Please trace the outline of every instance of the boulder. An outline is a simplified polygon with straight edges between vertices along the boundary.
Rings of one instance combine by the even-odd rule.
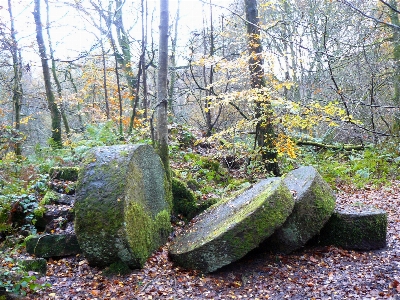
[[[311,166],[305,166],[297,169],[291,172],[284,178],[284,182],[290,191],[294,192],[295,204],[293,210],[282,226],[274,232],[274,234],[260,245],[260,249],[275,252],[287,254],[301,248],[313,237],[321,230],[332,214],[335,208],[336,199],[332,190],[315,169]]]
[[[212,272],[239,259],[258,246],[261,242],[272,234],[276,228],[282,225],[293,209],[294,200],[290,192],[279,177],[262,180],[235,197],[222,200],[193,219],[186,229],[175,238],[169,248],[169,255],[176,264],[189,269],[196,269],[206,272]]]
[[[349,206],[342,208],[336,208],[330,219],[323,228],[318,236],[318,240],[321,245],[332,245],[346,249],[353,250],[376,250],[386,247],[387,222],[387,214],[385,211],[371,207],[363,206]]]
[[[80,173],[76,191],[75,210],[75,229],[80,246],[89,263],[94,266],[105,267],[117,262],[121,261],[131,268],[141,268],[151,253],[166,241],[171,231],[170,217],[171,203],[171,193],[160,157],[155,152],[151,146],[142,144],[138,145],[122,145],[97,147],[88,152],[86,159]]]
[[[76,235],[71,233],[65,234],[48,234],[35,236],[31,236],[26,238],[26,250],[29,254],[33,254],[38,257],[46,258],[53,257],[61,257],[66,256],[75,255],[81,252]]]

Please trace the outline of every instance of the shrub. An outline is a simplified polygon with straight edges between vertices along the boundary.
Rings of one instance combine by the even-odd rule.
[[[198,213],[198,208],[196,202],[196,198],[194,194],[187,186],[184,182],[176,178],[172,178],[172,183],[173,205],[173,211],[175,215],[182,215],[186,219],[191,219]]]

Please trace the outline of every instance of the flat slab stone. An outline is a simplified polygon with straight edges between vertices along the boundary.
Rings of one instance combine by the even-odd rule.
[[[321,231],[318,237],[319,243],[322,245],[332,245],[346,249],[353,250],[376,250],[386,247],[387,223],[387,214],[385,211],[371,207],[367,207],[363,206],[359,207],[351,206],[343,208],[336,208],[331,217]]]
[[[33,254],[38,257],[46,258],[53,257],[60,257],[74,255],[81,253],[77,238],[75,234],[67,233],[69,234],[56,234],[40,235],[26,238],[26,250],[29,254]]]
[[[260,245],[260,249],[286,254],[299,249],[302,247],[323,228],[324,224],[329,220],[335,208],[336,198],[333,191],[313,166],[303,166],[287,174],[283,181],[286,185],[294,194],[295,204],[292,212],[283,225],[273,233],[274,234]]]
[[[229,199],[225,199],[214,205],[198,216],[194,218],[187,228],[175,238],[169,249],[169,255],[176,264],[189,269],[196,269],[206,272],[212,272],[239,259],[258,246],[261,242],[272,234],[276,228],[282,225],[293,209],[294,200],[290,192],[279,177],[262,180],[236,197]]]
[[[160,158],[151,146],[142,144],[135,145],[119,145],[94,148],[88,152],[80,172],[76,190],[75,211],[75,230],[81,248],[89,263],[94,266],[105,267],[117,262],[122,262],[131,268],[141,268],[153,251],[166,242],[171,230],[170,218],[171,204],[171,194],[164,169]]]

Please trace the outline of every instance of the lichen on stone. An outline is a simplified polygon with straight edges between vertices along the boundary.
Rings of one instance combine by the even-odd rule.
[[[94,148],[88,155],[79,176],[80,180],[77,186],[77,197],[75,205],[75,229],[83,251],[90,264],[104,267],[121,260],[131,268],[141,268],[149,255],[166,240],[171,230],[170,219],[170,206],[165,178],[165,173],[160,159],[149,145],[119,145],[115,146]]]
[[[259,243],[273,233],[275,229],[281,226],[293,208],[294,202],[292,195],[279,178],[275,178],[261,181],[240,195],[230,200],[224,200],[211,207],[193,220],[191,224],[174,241],[170,247],[170,256],[175,262],[184,267],[198,269],[204,272],[211,272],[242,257],[251,250],[257,247]]]
[[[313,167],[302,167],[291,172],[283,179],[287,186],[295,195],[295,203],[293,211],[282,226],[268,239],[263,242],[260,246],[261,250],[283,253],[290,253],[302,247],[314,236],[318,233],[330,217],[334,210],[336,200],[332,190]]]

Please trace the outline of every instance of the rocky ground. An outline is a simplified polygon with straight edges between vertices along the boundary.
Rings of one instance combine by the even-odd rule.
[[[400,182],[393,182],[392,186],[375,189],[368,187],[362,190],[354,190],[348,187],[341,187],[338,193],[337,202],[339,206],[368,204],[386,210],[389,217],[387,240],[387,248],[378,251],[360,252],[344,250],[334,247],[308,247],[290,255],[275,255],[267,253],[251,253],[239,261],[212,274],[202,274],[198,272],[185,270],[175,266],[168,258],[167,246],[163,247],[149,259],[143,269],[132,271],[130,274],[108,277],[99,269],[90,267],[81,255],[60,259],[49,259],[47,275],[39,280],[42,282],[50,282],[51,287],[29,295],[25,299],[400,299]]]

